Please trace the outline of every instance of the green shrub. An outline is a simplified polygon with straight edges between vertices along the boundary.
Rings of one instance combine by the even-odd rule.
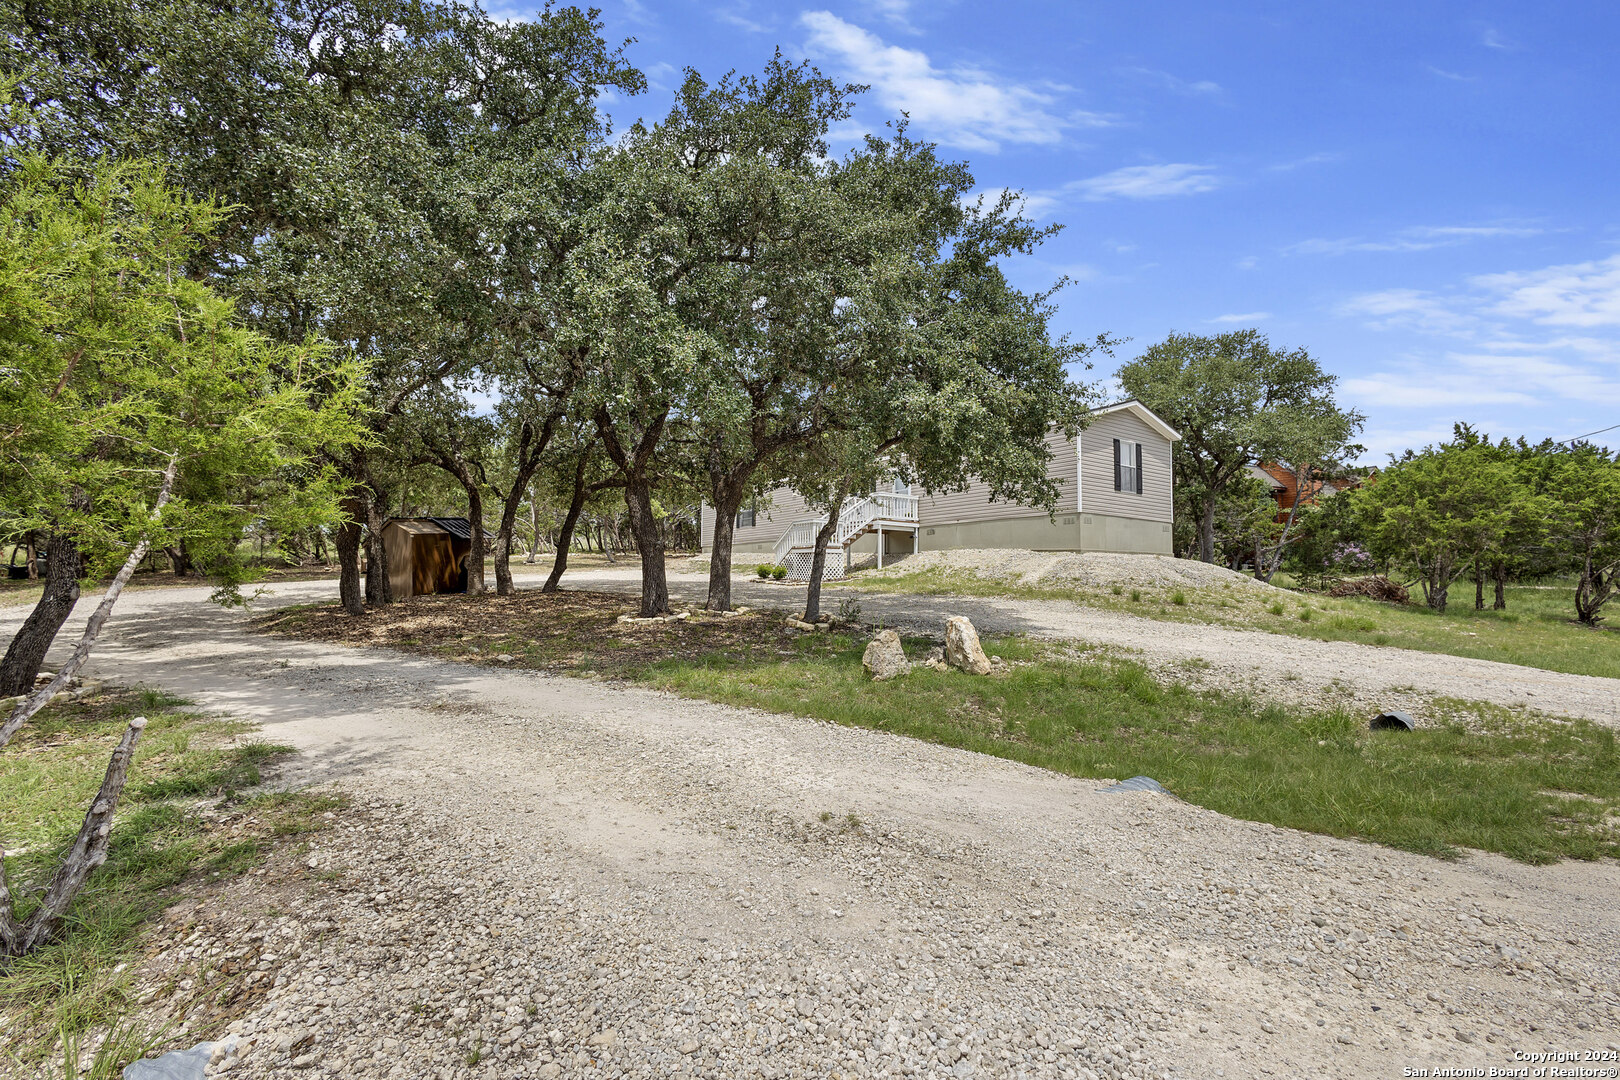
[[[1183,606],[1187,604],[1187,598],[1183,590],[1177,589],[1172,594],[1170,599],[1172,603],[1179,606]]]
[[[1299,619],[1303,622],[1310,622],[1314,617],[1315,612],[1311,607],[1303,607],[1299,613]]]
[[[777,565],[771,571],[772,578],[778,581],[784,580],[787,575],[787,568],[783,565]]]
[[[1142,599],[1142,592],[1138,589],[1132,589],[1130,592],[1130,600],[1133,602],[1140,602]]]
[[[1268,608],[1271,614],[1279,617],[1285,613],[1285,607],[1281,601],[1273,601]]]
[[[761,563],[756,566],[756,572],[760,579],[766,579],[771,577],[774,569],[772,564],[766,563]]]

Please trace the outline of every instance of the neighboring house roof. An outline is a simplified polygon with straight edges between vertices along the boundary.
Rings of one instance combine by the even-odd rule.
[[[1152,429],[1169,441],[1180,441],[1183,436],[1139,401],[1133,398],[1121,401],[1092,410],[1093,415],[1103,415],[1118,411],[1126,411],[1131,413]]]
[[[1258,465],[1252,464],[1246,467],[1249,475],[1265,484],[1275,491],[1286,490],[1287,485],[1266,469]]]

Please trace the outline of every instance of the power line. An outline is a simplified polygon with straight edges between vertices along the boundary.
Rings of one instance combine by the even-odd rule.
[[[1571,444],[1590,437],[1591,436],[1620,428],[1620,424],[1615,424],[1608,427],[1591,432],[1563,441]]]

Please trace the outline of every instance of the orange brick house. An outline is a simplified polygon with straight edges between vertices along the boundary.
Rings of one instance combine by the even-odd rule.
[[[1278,506],[1277,521],[1284,521],[1296,504],[1311,505],[1325,495],[1334,495],[1372,481],[1376,471],[1364,477],[1351,476],[1331,479],[1308,477],[1302,488],[1292,466],[1276,462],[1262,462],[1249,468],[1250,474],[1267,485]]]

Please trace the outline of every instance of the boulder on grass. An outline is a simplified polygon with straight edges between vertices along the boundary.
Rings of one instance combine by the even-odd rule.
[[[945,659],[953,667],[973,675],[988,675],[992,669],[991,662],[982,649],[977,633],[970,620],[963,616],[952,616],[946,622]]]
[[[911,665],[905,656],[899,636],[894,630],[883,630],[870,641],[863,654],[862,665],[875,681],[884,681],[909,673]]]

